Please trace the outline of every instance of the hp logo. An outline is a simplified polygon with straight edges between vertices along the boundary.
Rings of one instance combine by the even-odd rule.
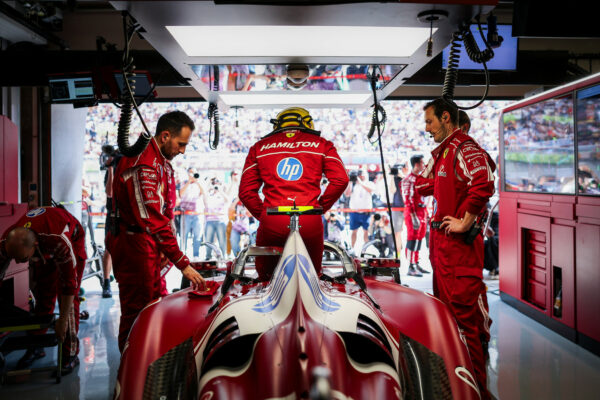
[[[300,179],[303,173],[303,166],[301,162],[294,158],[290,157],[282,160],[278,163],[277,168],[277,173],[279,177],[285,180],[290,181],[295,181]]]

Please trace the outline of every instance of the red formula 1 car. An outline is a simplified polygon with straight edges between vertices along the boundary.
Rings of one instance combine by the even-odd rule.
[[[375,260],[361,268],[360,263],[335,245],[327,244],[326,249],[338,255],[337,275],[331,276],[331,265],[324,265],[325,274],[318,278],[297,228],[299,214],[315,212],[307,207],[280,207],[277,212],[291,215],[290,234],[283,251],[272,248],[246,248],[230,266],[224,279],[214,278],[209,286],[219,290],[205,294],[184,290],[163,298],[147,306],[137,318],[122,357],[115,390],[115,399],[303,399],[479,399],[479,394],[465,343],[461,339],[456,323],[444,304],[427,294],[405,287],[377,273],[390,271],[389,261]],[[271,282],[257,282],[245,275],[253,256],[281,254]]]

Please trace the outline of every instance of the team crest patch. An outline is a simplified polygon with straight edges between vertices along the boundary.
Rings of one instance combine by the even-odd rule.
[[[30,228],[31,226],[31,222],[29,221],[25,223],[24,227],[26,228]]]
[[[446,157],[449,151],[449,148],[446,148],[443,154],[443,158],[447,158]]]
[[[36,208],[38,209],[33,209],[27,212],[26,215],[26,216],[31,218],[36,217],[46,212],[46,209],[44,208]]]
[[[303,166],[301,162],[297,159],[292,157],[288,157],[281,160],[278,164],[276,170],[278,176],[282,179],[289,181],[295,181],[301,178],[303,171]]]
[[[288,132],[287,134],[286,132],[286,137],[291,138],[295,136],[295,133],[293,132]]]

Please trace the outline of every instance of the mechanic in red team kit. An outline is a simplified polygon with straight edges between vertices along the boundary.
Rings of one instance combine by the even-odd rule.
[[[29,261],[32,280],[31,285],[35,301],[34,314],[39,315],[53,315],[57,298],[59,303],[59,317],[55,324],[56,337],[63,342],[62,353],[62,374],[70,373],[78,364],[79,342],[77,335],[79,326],[79,290],[87,257],[85,249],[85,234],[83,228],[77,219],[63,208],[43,207],[30,210],[2,235],[0,242],[0,265],[11,259],[21,262]],[[34,360],[46,356],[43,348],[34,347],[28,349],[18,363],[18,368],[27,368]]]
[[[458,125],[458,111],[455,105],[444,99],[440,98],[426,104],[424,108],[426,128],[438,145],[432,152],[432,159],[416,183],[416,189],[423,196],[434,195],[434,206],[431,224],[430,258],[434,272],[434,295],[448,305],[465,337],[482,399],[490,398],[486,385],[486,357],[491,321],[489,317],[485,283],[481,280],[484,261],[483,238],[479,231],[482,224],[482,213],[494,191],[494,163],[489,155],[469,136],[464,134]]]
[[[406,256],[409,261],[409,266],[408,275],[421,277],[423,273],[430,273],[419,266],[419,253],[422,241],[426,234],[427,214],[427,206],[425,202],[424,197],[415,190],[415,183],[419,175],[424,169],[423,155],[416,155],[411,157],[410,161],[412,168],[411,173],[404,178],[401,183],[402,195],[405,207],[404,212],[404,216],[407,233],[407,243],[405,249]]]
[[[271,207],[292,205],[305,206],[321,206],[324,212],[330,209],[347,187],[349,180],[345,167],[332,143],[320,137],[320,132],[315,131],[312,118],[307,110],[297,107],[282,110],[272,122],[274,126],[274,130],[251,147],[244,166],[239,191],[239,197],[243,204],[260,223],[257,233],[256,244],[260,246],[283,246],[289,233],[289,216],[266,215],[266,208]],[[318,274],[321,270],[321,260],[323,252],[323,227],[321,215],[302,215],[300,219],[300,232]],[[257,257],[256,264],[259,280],[269,280],[276,265],[272,258]],[[330,182],[322,195],[320,185],[323,174]],[[258,196],[261,186],[264,201]]]
[[[123,157],[117,166],[113,187],[115,221],[113,231],[108,234],[107,242],[110,253],[113,257],[114,273],[119,285],[121,309],[121,317],[119,331],[119,349],[124,350],[129,332],[140,311],[150,302],[161,296],[161,266],[165,265],[162,254],[175,265],[192,284],[196,288],[205,288],[204,280],[190,264],[189,260],[180,250],[176,240],[172,223],[172,210],[175,202],[173,171],[170,161],[176,156],[184,153],[194,128],[194,123],[184,112],[174,111],[161,116],[157,124],[155,135],[143,153],[136,157]]]

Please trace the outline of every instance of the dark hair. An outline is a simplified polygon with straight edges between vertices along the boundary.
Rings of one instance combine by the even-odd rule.
[[[440,97],[436,99],[425,104],[423,108],[424,111],[430,107],[433,107],[434,114],[437,118],[441,120],[444,112],[448,112],[453,123],[456,124],[458,117],[458,109],[455,103],[450,100],[445,99]]]
[[[424,157],[423,155],[415,155],[410,158],[411,167],[412,165],[413,169],[415,165],[421,161]]]
[[[459,127],[461,127],[465,124],[471,125],[471,123],[470,119],[468,115],[465,111],[461,110],[459,110],[459,114],[458,118],[459,124],[458,122]]]
[[[177,136],[181,133],[182,128],[187,126],[192,132],[195,128],[195,124],[187,114],[181,111],[174,111],[163,114],[159,119],[156,127],[155,136],[166,130],[170,132],[172,135]]]

